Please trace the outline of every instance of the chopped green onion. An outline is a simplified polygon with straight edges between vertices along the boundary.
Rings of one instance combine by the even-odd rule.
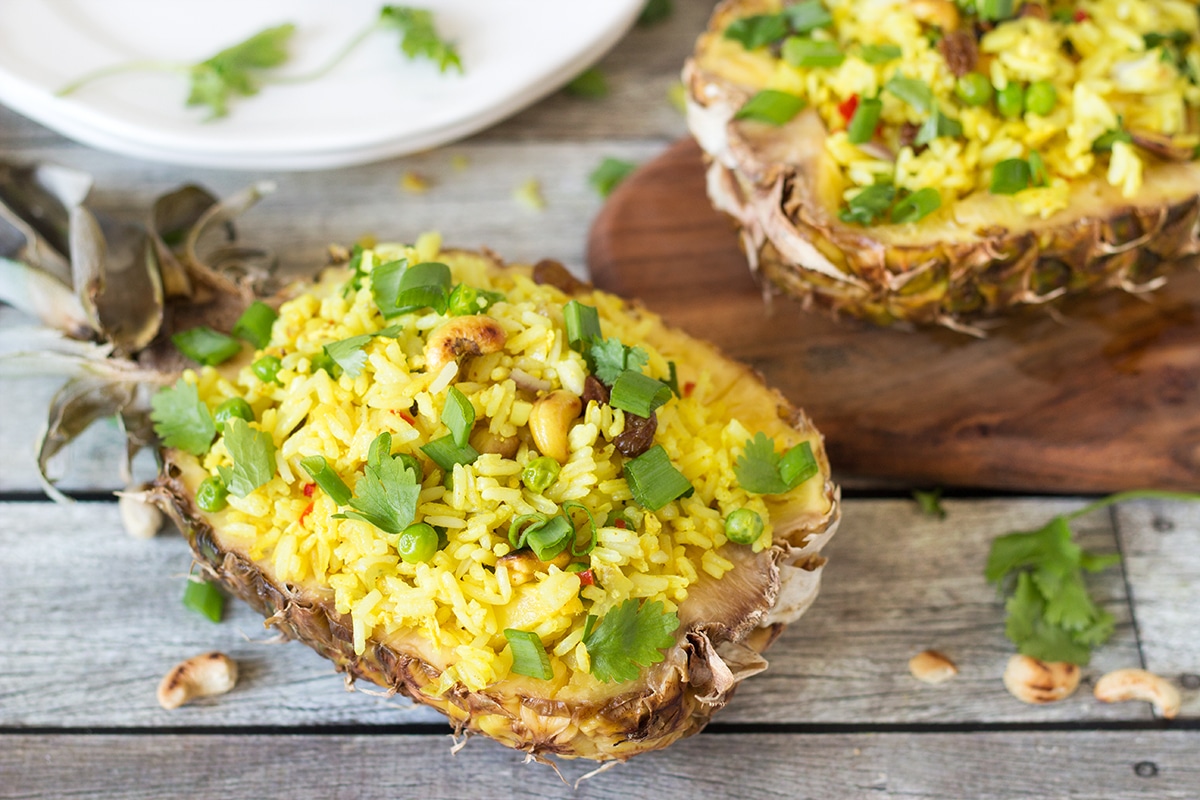
[[[729,514],[725,521],[725,535],[732,542],[743,545],[752,545],[760,536],[764,528],[764,523],[759,513],[747,508],[739,508]]]
[[[1006,20],[1014,16],[1014,0],[978,0],[977,6],[979,18],[986,21],[997,21]]]
[[[451,274],[448,265],[435,262],[426,262],[413,265],[404,272],[399,281],[399,290],[395,307],[397,315],[427,308],[431,308],[441,314],[446,312],[451,281]]]
[[[960,137],[963,132],[962,126],[958,121],[946,116],[939,110],[935,109],[918,130],[913,143],[920,145],[928,144],[937,138],[948,137]]]
[[[650,417],[656,409],[668,401],[672,395],[671,388],[661,381],[647,376],[637,371],[627,369],[620,374],[612,386],[609,403],[613,407],[646,418]]]
[[[404,468],[412,471],[418,484],[423,480],[423,470],[419,461],[413,455],[406,453],[398,453],[392,457],[399,460]]]
[[[597,530],[596,520],[590,509],[580,503],[574,502],[567,502],[563,504],[564,514],[569,515],[571,508],[577,508],[583,511],[587,515],[589,523],[588,538],[587,544],[582,550],[578,549],[577,535],[572,541],[571,550],[573,557],[581,557],[590,554],[595,547]],[[573,531],[575,527],[571,519]]]
[[[313,355],[310,360],[310,374],[314,375],[319,371],[324,370],[332,378],[336,380],[341,375],[341,367],[322,348],[322,351]]]
[[[1028,160],[1030,168],[1031,185],[1038,187],[1046,187],[1049,183],[1049,175],[1044,161],[1037,152],[1031,151]]]
[[[216,425],[220,425],[235,416],[248,422],[254,421],[255,417],[252,407],[246,400],[240,397],[231,397],[219,404],[213,415],[213,420]]]
[[[397,552],[406,563],[412,564],[429,562],[438,551],[439,537],[433,527],[426,523],[413,523],[405,528],[400,534],[396,544]]]
[[[460,447],[454,440],[453,435],[447,435],[423,445],[420,449],[445,472],[450,473],[457,464],[468,465],[474,462],[479,456],[479,452],[469,444]]]
[[[265,383],[281,383],[278,378],[278,374],[282,367],[282,360],[276,356],[270,355],[265,355],[254,361],[251,365],[251,370],[255,376]]]
[[[242,314],[234,325],[232,331],[234,335],[251,343],[257,349],[261,349],[267,346],[270,341],[272,326],[278,318],[278,313],[270,306],[260,301],[254,301]]]
[[[926,112],[932,112],[934,105],[933,93],[928,84],[919,79],[906,77],[898,74],[889,79],[883,88],[915,109]]]
[[[389,319],[400,314],[397,302],[401,287],[400,282],[407,268],[407,262],[404,258],[376,266],[370,273],[372,298],[385,319]]]
[[[462,392],[455,387],[451,386],[448,392],[446,402],[441,415],[441,421],[449,428],[455,444],[461,448],[468,446],[468,439],[475,422],[476,414],[472,403]]]
[[[816,67],[837,67],[844,61],[845,57],[837,43],[832,41],[820,41],[797,36],[793,36],[784,41],[781,52],[782,59],[791,66],[811,68]]]
[[[526,545],[526,537],[528,530],[544,525],[550,518],[545,514],[534,512],[516,516],[510,524],[508,535],[509,543],[514,550],[523,549]]]
[[[791,490],[817,474],[819,470],[810,443],[806,441],[789,449],[780,460],[779,465],[780,476]]]
[[[221,364],[239,353],[242,345],[236,338],[216,331],[206,326],[201,326],[175,333],[171,339],[178,350],[185,356],[203,365],[214,366]]]
[[[548,655],[540,638],[536,633],[509,628],[505,628],[503,633],[509,644],[513,657],[511,672],[517,674],[542,680],[549,680],[553,678],[553,672]]]
[[[647,0],[638,18],[637,23],[638,27],[645,27],[657,24],[665,20],[672,14],[673,8],[672,0]]]
[[[580,350],[595,339],[600,339],[601,331],[598,310],[594,307],[585,305],[575,300],[571,300],[564,307],[564,318],[569,346],[573,349]]]
[[[901,47],[894,45],[887,44],[885,45],[865,45],[861,48],[860,56],[864,62],[871,64],[880,64],[889,62],[900,58],[903,52]]]
[[[916,222],[939,208],[941,204],[940,192],[931,187],[925,187],[898,201],[892,208],[890,218],[893,223],[900,224]]]
[[[633,162],[610,157],[606,157],[589,176],[588,181],[601,197],[607,198],[616,186],[636,170],[637,164]]]
[[[609,92],[608,82],[604,74],[600,69],[593,67],[583,71],[567,84],[565,89],[568,94],[587,99],[600,99],[606,97]]]
[[[723,37],[741,43],[745,50],[754,50],[779,40],[788,34],[788,22],[782,14],[764,14],[745,17],[734,20],[724,31]]]
[[[368,458],[367,462],[369,466],[378,468],[382,464],[384,459],[391,456],[392,439],[391,433],[387,431],[383,431],[374,438],[368,448]]]
[[[892,186],[884,184],[877,184],[865,188],[850,199],[847,203],[847,207],[839,212],[839,219],[847,223],[865,225],[872,225],[887,212],[891,206],[895,197],[895,190]]]
[[[785,8],[783,13],[787,18],[792,30],[797,33],[805,33],[815,29],[830,26],[833,21],[831,14],[819,0],[805,0]]]
[[[678,383],[677,364],[673,361],[668,361],[668,367],[669,373],[668,377],[664,382],[671,390],[675,397],[682,397]]]
[[[626,462],[624,466],[624,474],[634,499],[639,505],[652,511],[657,511],[669,502],[690,492],[693,488],[689,481],[671,462],[666,450],[660,445],[655,445],[644,453]]]
[[[526,528],[523,532],[521,538],[525,546],[529,547],[540,560],[549,561],[556,557],[570,546],[575,538],[575,530],[570,520],[563,516],[556,516],[541,523],[537,523]]]
[[[1122,129],[1116,129],[1105,132],[1093,142],[1093,151],[1099,152],[1111,150],[1113,146],[1116,142],[1122,142],[1127,144],[1132,143],[1132,136],[1126,131]]]
[[[1030,185],[1031,173],[1029,162],[1021,159],[1006,159],[994,165],[990,189],[991,194],[1011,195],[1025,189]]]
[[[324,456],[316,455],[302,458],[300,463],[302,467],[312,478],[317,485],[339,506],[348,505],[353,493],[340,476],[332,469]]]
[[[218,476],[209,476],[202,481],[197,490],[196,503],[201,510],[213,513],[223,510],[227,505],[228,491],[223,481]]]
[[[480,314],[489,309],[492,305],[505,299],[503,293],[480,289],[464,284],[458,284],[450,294],[447,305],[447,313],[452,316],[460,316]],[[376,335],[385,335],[382,330]]]
[[[536,494],[540,494],[555,483],[561,470],[561,466],[556,459],[548,456],[541,456],[530,460],[521,473],[521,481],[528,489]]]
[[[847,133],[849,142],[856,144],[862,144],[871,141],[874,136],[880,117],[882,109],[882,102],[877,99],[860,99],[854,114],[849,123]]]
[[[586,640],[591,634],[598,620],[598,616],[594,614],[588,614],[585,619],[584,631],[583,638]]]
[[[223,614],[225,603],[225,597],[217,585],[199,578],[188,577],[182,600],[184,607],[200,614],[213,622],[220,622]]]
[[[762,122],[774,125],[783,125],[795,117],[805,107],[806,102],[803,98],[793,94],[776,90],[762,90],[750,98],[735,115],[733,119],[743,119]]]

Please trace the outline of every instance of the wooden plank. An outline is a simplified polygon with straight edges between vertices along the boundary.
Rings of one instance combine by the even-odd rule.
[[[299,644],[268,644],[259,618],[241,603],[231,603],[227,621],[217,626],[182,608],[179,598],[191,558],[180,536],[165,534],[151,541],[133,540],[120,531],[115,504],[0,503],[0,583],[13,601],[5,614],[5,647],[0,649],[0,727],[289,725],[353,723],[376,725],[442,720],[427,710],[402,711],[407,702],[346,693],[330,665]],[[1091,582],[1097,598],[1118,617],[1118,632],[1085,670],[1084,687],[1070,700],[1047,706],[1026,706],[1005,693],[1000,678],[1013,647],[1003,638],[1003,610],[981,573],[990,537],[1017,528],[1039,527],[1054,514],[1078,507],[1079,502],[1042,500],[950,501],[944,522],[921,515],[911,501],[847,501],[841,530],[829,545],[823,592],[810,612],[783,635],[767,654],[772,668],[746,682],[717,720],[724,723],[876,723],[1065,722],[1152,719],[1147,704],[1100,705],[1087,690],[1093,677],[1114,668],[1140,664],[1120,571],[1111,569]],[[159,678],[177,661],[213,649],[226,651],[245,666],[239,687],[228,696],[168,713],[158,707],[153,694]],[[937,687],[919,683],[906,671],[909,657],[927,647],[941,649],[957,662],[961,675]],[[1107,513],[1080,519],[1075,530],[1088,549],[1111,552],[1116,544]]]
[[[1029,731],[973,734],[701,735],[617,766],[581,784],[574,793],[548,766],[522,763],[522,756],[489,742],[471,742],[453,757],[447,736],[222,735],[198,736],[7,736],[0,751],[0,798],[47,798],[87,797],[93,800],[124,800],[186,796],[192,800],[226,800],[231,797],[287,797],[291,800],[374,797],[495,798],[685,798],[799,798],[815,800],[900,796],[911,800],[1075,798],[1193,800],[1200,782],[1200,731],[1050,733]],[[591,762],[562,764],[563,776],[572,782],[594,766]]]
[[[1145,668],[1170,680],[1180,689],[1183,701],[1182,715],[1200,716],[1200,618],[1197,614],[1197,603],[1200,598],[1200,505],[1190,503],[1138,502],[1121,504],[1116,511],[1117,528],[1124,557],[1124,567],[1135,608]]]
[[[761,370],[770,382],[809,413],[828,439],[831,463],[848,474],[918,483],[1064,493],[1100,493],[1143,486],[1200,489],[1200,382],[1200,274],[1182,264],[1162,291],[1134,296],[1116,292],[1064,302],[1055,317],[1037,309],[1015,314],[983,340],[944,330],[899,331],[811,312],[782,295],[765,309],[762,288],[752,279],[730,223],[709,204],[699,146],[687,138],[628,179],[614,193],[591,231],[589,262],[599,287],[643,298],[651,309]]]

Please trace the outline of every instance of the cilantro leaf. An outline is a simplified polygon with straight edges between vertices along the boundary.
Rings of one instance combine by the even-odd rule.
[[[197,456],[207,453],[216,434],[215,422],[206,404],[200,400],[197,387],[180,378],[173,388],[165,387],[151,397],[152,410],[151,417],[156,435],[160,437],[166,447],[177,448]]]
[[[947,512],[941,503],[942,489],[937,488],[928,491],[920,490],[914,490],[912,493],[914,499],[917,503],[920,510],[925,516],[931,516],[941,519],[945,519]]]
[[[661,662],[664,657],[661,651],[674,645],[676,639],[672,634],[680,624],[675,612],[666,612],[661,601],[639,603],[638,599],[630,598],[608,612],[583,639],[591,662],[591,674],[603,682],[625,682],[637,679],[641,667]]]
[[[189,72],[191,83],[190,92],[186,102],[187,106],[208,106],[211,112],[210,119],[226,116],[228,99],[233,95],[251,96],[257,93],[258,87],[255,71],[278,66],[288,59],[287,45],[296,28],[291,23],[266,29],[237,44],[225,49],[208,59],[190,67]]]
[[[352,518],[367,522],[388,533],[398,534],[412,522],[415,516],[420,489],[416,474],[405,465],[402,457],[390,455],[390,434],[382,433],[371,445],[368,462],[362,477],[357,480],[349,505],[354,510],[335,515],[340,518]]]
[[[322,350],[351,378],[357,378],[366,364],[367,356],[364,349],[367,343],[373,338],[372,334],[363,334],[327,344]]]
[[[436,63],[439,69],[443,73],[452,68],[462,73],[463,69],[458,51],[455,45],[441,39],[436,29],[432,12],[423,9],[388,5],[381,10],[379,21],[382,26],[397,29],[401,34],[401,51],[411,59],[424,58]]]
[[[627,369],[640,372],[649,360],[647,352],[641,347],[628,347],[618,339],[612,337],[604,339],[595,338],[588,351],[587,358],[592,374],[604,384],[610,386],[614,383],[619,375]]]
[[[780,455],[776,452],[773,440],[760,431],[752,439],[747,441],[740,456],[735,461],[734,472],[740,486],[747,491],[759,494],[780,494],[788,490],[779,472]]]
[[[231,494],[243,498],[273,478],[276,471],[274,443],[270,433],[252,428],[245,420],[234,416],[224,424],[224,443],[233,462],[232,467],[218,467],[222,479]]]
[[[589,176],[588,180],[590,184],[602,198],[607,198],[616,186],[636,170],[637,166],[634,162],[610,157],[606,157]]]

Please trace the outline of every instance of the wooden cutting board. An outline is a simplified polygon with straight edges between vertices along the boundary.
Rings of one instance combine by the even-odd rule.
[[[945,330],[906,332],[808,312],[783,295],[764,303],[764,293],[749,272],[730,222],[707,203],[700,149],[687,138],[625,180],[612,195],[591,229],[588,258],[594,281],[599,287],[640,300],[671,322],[759,369],[770,383],[809,413],[825,436],[835,474],[853,486],[895,482],[909,487],[971,487],[1035,492],[1098,493],[1145,487],[1200,490],[1200,274],[1195,263],[1179,268],[1165,289],[1137,298],[1118,291],[1067,301],[1053,316],[1040,309],[1018,314],[982,340]]]

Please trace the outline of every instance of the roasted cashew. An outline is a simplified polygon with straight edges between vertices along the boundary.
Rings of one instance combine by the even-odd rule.
[[[1013,696],[1024,702],[1032,704],[1044,704],[1064,699],[1074,693],[1079,683],[1081,675],[1079,666],[1065,662],[1046,662],[1024,655],[1015,655],[1010,658],[1003,677],[1004,685]]]
[[[429,334],[424,351],[427,372],[435,373],[448,363],[460,357],[492,353],[502,349],[507,339],[506,333],[496,320],[486,315],[467,315],[453,318]]]
[[[1180,711],[1181,697],[1176,687],[1160,676],[1142,669],[1126,668],[1107,673],[1098,680],[1094,688],[1094,696],[1099,700],[1106,703],[1140,700],[1151,702],[1160,716],[1167,719],[1174,719]]]
[[[956,30],[960,23],[960,16],[957,6],[949,0],[911,0],[909,7],[914,16],[920,21],[935,25],[944,32],[950,32]]]
[[[175,709],[195,698],[221,694],[229,691],[236,685],[238,670],[236,662],[221,652],[209,652],[179,663],[166,674],[158,687],[157,700],[164,709]]]
[[[581,398],[565,390],[557,390],[535,401],[530,412],[528,425],[535,444],[541,453],[557,460],[560,464],[566,462],[569,456],[568,434],[572,421],[580,414],[582,407]]]
[[[923,682],[931,684],[937,684],[947,681],[959,673],[953,661],[941,652],[933,650],[925,650],[912,657],[909,661],[909,669],[914,678]]]

